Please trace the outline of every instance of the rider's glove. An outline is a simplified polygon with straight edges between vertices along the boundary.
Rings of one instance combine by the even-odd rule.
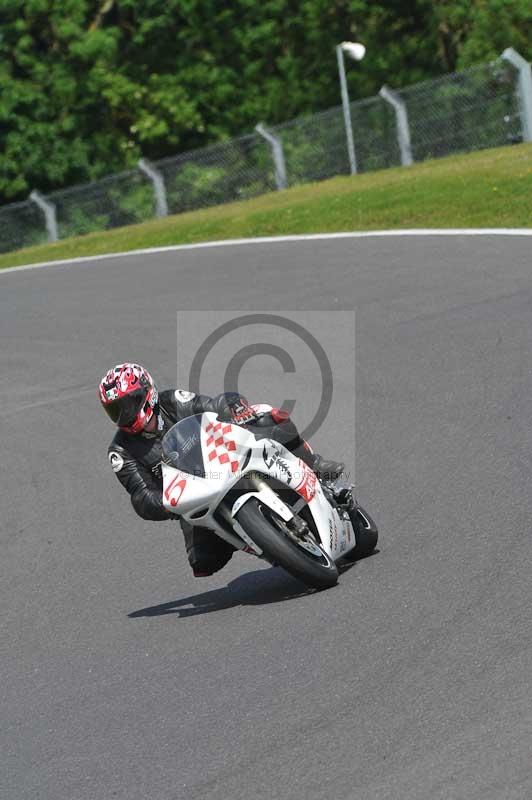
[[[230,422],[240,425],[244,425],[258,421],[259,416],[248,402],[246,398],[235,392],[236,393],[225,393],[225,407],[218,415],[221,421]]]

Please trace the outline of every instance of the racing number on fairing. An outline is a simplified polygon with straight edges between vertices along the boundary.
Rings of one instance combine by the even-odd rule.
[[[186,485],[187,479],[182,477],[178,474],[171,482],[164,492],[166,498],[170,503],[171,507],[175,507],[181,498]],[[170,497],[175,487],[180,491],[174,497]]]

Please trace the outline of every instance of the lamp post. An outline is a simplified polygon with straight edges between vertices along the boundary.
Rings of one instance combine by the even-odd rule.
[[[356,174],[357,168],[352,126],[346,77],[345,68],[344,53],[347,53],[353,60],[358,61],[362,60],[366,52],[366,48],[363,44],[356,42],[341,42],[336,48],[342,100],[344,119],[346,134],[348,154],[351,174]]]

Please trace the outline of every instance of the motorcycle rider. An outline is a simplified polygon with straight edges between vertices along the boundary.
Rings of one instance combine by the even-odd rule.
[[[118,429],[108,449],[109,462],[117,477],[129,494],[134,509],[139,516],[147,520],[179,519],[164,507],[162,496],[162,437],[175,423],[189,416],[206,412],[215,412],[220,420],[243,425],[253,425],[265,430],[263,434],[278,441],[307,463],[321,481],[335,480],[345,467],[342,463],[326,460],[312,451],[309,445],[301,439],[296,427],[286,412],[265,405],[251,406],[246,399],[236,392],[225,392],[214,398],[179,389],[170,389],[159,392],[151,376],[144,367],[133,363],[123,363],[115,366],[105,374],[99,386],[99,398],[104,409]],[[230,559],[234,551],[233,546],[201,527],[193,526],[181,520],[189,562],[196,577],[208,576],[221,569]]]

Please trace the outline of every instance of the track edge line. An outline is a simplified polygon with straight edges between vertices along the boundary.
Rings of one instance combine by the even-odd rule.
[[[128,256],[149,255],[185,250],[208,248],[264,244],[286,243],[306,241],[344,239],[396,237],[409,236],[413,237],[428,236],[532,236],[532,228],[450,228],[448,229],[410,229],[303,234],[221,240],[147,248],[63,259],[52,260],[17,266],[1,268],[0,275],[13,272],[52,266],[64,266],[72,264],[79,264],[113,258],[123,258]]]

